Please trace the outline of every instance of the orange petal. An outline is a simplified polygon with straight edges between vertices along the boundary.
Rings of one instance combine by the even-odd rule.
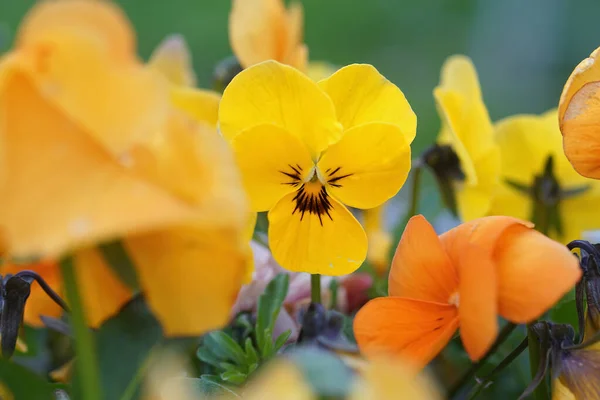
[[[383,297],[372,300],[363,307],[357,314],[354,321],[354,331],[357,342],[361,351],[370,357],[381,355],[391,355],[403,357],[417,366],[423,367],[437,355],[451,339],[458,326],[458,317],[456,308],[452,305],[422,301],[398,297]]]
[[[303,44],[304,26],[304,15],[302,3],[299,1],[293,1],[289,6],[286,16],[287,40],[284,49],[283,62],[305,72],[307,67],[308,57],[308,51],[307,46]]]
[[[74,260],[76,271],[76,277],[83,303],[88,325],[94,328],[98,327],[107,319],[116,314],[125,303],[131,299],[132,293],[130,289],[125,286],[115,274],[97,249],[85,249],[76,253]]]
[[[499,313],[505,318],[515,323],[527,323],[539,317],[551,307],[571,289],[581,277],[581,271],[576,257],[563,245],[550,239],[538,232],[523,226],[516,225],[505,232],[497,247],[496,258],[499,287]]]
[[[230,44],[236,57],[244,68],[263,61],[271,59],[283,62],[284,53],[288,39],[286,25],[286,11],[282,0],[257,0],[253,1],[243,0],[234,0],[229,18],[229,36]]]
[[[241,230],[234,229],[228,230],[205,229],[202,224],[198,227],[191,226],[174,228],[126,238],[126,247],[135,263],[139,281],[148,303],[156,316],[160,320],[167,335],[197,335],[222,327],[226,324],[246,272],[248,251],[246,243],[242,243]]]
[[[4,168],[9,172],[0,183],[0,219],[8,249],[14,255],[57,256],[73,247],[134,232],[141,231],[188,218],[196,211],[163,189],[143,180],[128,168],[121,165],[89,136],[82,127],[66,117],[61,110],[44,100],[24,75],[15,72],[6,83],[0,101],[2,130],[0,139],[6,151]]]
[[[57,104],[74,119],[88,129],[88,133],[110,150],[116,152],[125,151],[132,143],[151,141],[167,114],[169,108],[167,80],[157,71],[143,66],[135,56],[135,42],[131,26],[119,8],[109,2],[101,1],[68,0],[68,1],[39,2],[26,17],[19,30],[16,49],[13,53],[18,67],[26,71],[47,100]]]
[[[44,326],[40,318],[43,315],[58,318],[62,315],[63,309],[53,301],[35,281],[31,286],[31,290],[30,295],[26,303],[24,318],[25,323],[34,327],[40,327]],[[49,261],[34,264],[24,265],[20,265],[10,264],[0,267],[1,275],[14,274],[23,270],[29,270],[35,272],[40,275],[53,290],[60,296],[64,298],[62,291],[62,286],[60,270],[57,264]]]
[[[418,215],[411,218],[406,227],[395,254],[389,276],[389,295],[394,296],[399,296],[442,303],[447,303],[451,295],[458,290],[458,276],[456,270],[442,246],[434,229],[422,215]]]
[[[477,361],[485,355],[496,338],[498,329],[497,316],[497,281],[495,267],[490,253],[477,245],[471,245],[462,255],[458,270],[460,278],[459,289],[456,301],[459,311],[461,339],[467,352],[472,360]]]

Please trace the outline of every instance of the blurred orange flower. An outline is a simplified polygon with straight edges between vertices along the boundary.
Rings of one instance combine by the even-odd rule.
[[[560,127],[563,137],[563,147],[567,157],[577,172],[589,178],[600,179],[600,64],[598,60],[600,48],[592,53],[589,58],[584,59],[575,69],[567,81],[560,98],[558,113]]]
[[[2,126],[0,133],[0,169],[4,174],[0,182],[0,219],[9,259],[13,257],[57,259],[72,253],[89,324],[96,326],[115,313],[131,296],[134,290],[119,279],[117,269],[109,267],[96,244],[120,239],[134,266],[140,287],[167,334],[196,334],[222,326],[226,321],[245,272],[247,250],[242,237],[248,211],[241,183],[229,148],[210,125],[194,119],[173,105],[167,80],[153,68],[145,66],[136,58],[134,34],[125,16],[113,3],[99,1],[63,0],[38,3],[25,18],[18,32],[15,48],[0,60],[0,111]],[[43,278],[54,273],[50,267]]]
[[[496,338],[498,328],[497,315],[515,323],[526,323],[540,316],[574,286],[581,274],[577,260],[565,247],[532,229],[528,223],[509,217],[486,217],[463,224],[438,237],[430,224],[421,216],[415,216],[409,222],[398,246],[389,275],[389,297],[373,299],[358,312],[354,324],[355,335],[361,350],[369,356],[385,352],[400,355],[423,367],[442,350],[459,327],[463,344],[471,359],[477,360],[484,356]]]
[[[245,68],[266,60],[275,60],[305,71],[307,64],[308,50],[303,41],[303,9],[301,3],[295,0],[288,9],[282,0],[234,0],[229,20],[229,36],[232,49],[241,65]]]

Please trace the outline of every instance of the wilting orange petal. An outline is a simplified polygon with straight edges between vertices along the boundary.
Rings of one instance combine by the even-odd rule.
[[[75,246],[119,236],[129,232],[141,231],[188,218],[195,210],[163,189],[143,180],[132,171],[121,165],[89,136],[81,126],[68,119],[60,110],[44,100],[25,76],[16,73],[5,83],[0,100],[0,142],[4,143],[6,176],[0,183],[0,217],[7,246],[13,255],[57,256]]]
[[[131,27],[126,18],[116,5],[104,1],[69,0],[65,1],[39,2],[26,17],[18,33],[15,51],[11,54],[19,68],[25,71],[33,80],[45,99],[57,104],[73,119],[85,126],[90,134],[112,152],[124,152],[133,142],[150,142],[166,117],[169,108],[167,80],[157,71],[143,66],[135,57],[135,43]]]
[[[361,351],[370,357],[381,355],[394,355],[401,356],[418,366],[423,367],[437,355],[451,339],[458,326],[457,308],[452,305],[422,301],[398,297],[383,297],[372,300],[363,307],[357,314],[354,321],[354,331],[357,342]]]
[[[498,280],[499,284],[499,313],[505,318],[515,323],[527,323],[539,317],[559,300],[566,293],[572,289],[581,276],[581,271],[576,257],[563,245],[550,239],[538,232],[523,226],[516,225],[507,230],[499,242],[496,251]]]
[[[447,303],[451,295],[458,290],[458,274],[442,246],[439,238],[433,228],[421,214],[411,218],[406,227],[395,254],[389,276],[389,295],[394,296],[399,296],[441,303]]]
[[[124,285],[104,259],[99,251],[95,249],[85,249],[76,253],[74,260],[75,264],[77,281],[82,299],[88,325],[95,328],[100,326],[105,320],[116,314],[125,303],[131,299],[132,293],[130,289]]]
[[[24,322],[29,325],[36,327],[40,327],[44,326],[40,318],[41,315],[57,318],[61,316],[63,311],[61,307],[54,302],[44,291],[37,282],[33,282],[31,286],[31,292],[26,304],[24,316]],[[0,271],[2,275],[13,274],[23,270],[29,270],[35,272],[41,276],[46,282],[59,296],[63,297],[61,275],[57,263],[46,261],[33,264],[23,265],[8,264],[0,267]]]
[[[149,305],[162,324],[166,335],[196,335],[222,327],[226,324],[246,272],[248,251],[246,243],[242,243],[241,230],[234,229],[228,230],[205,229],[202,223],[198,227],[190,226],[170,229],[126,238],[126,246],[135,264],[142,289],[145,293]],[[239,239],[239,247],[235,246]]]
[[[481,359],[489,349],[496,337],[498,329],[497,316],[497,281],[495,267],[490,252],[474,244],[465,249],[458,266],[458,273],[460,277],[459,288],[456,300],[459,312],[461,338],[465,348],[471,359],[475,361]]]

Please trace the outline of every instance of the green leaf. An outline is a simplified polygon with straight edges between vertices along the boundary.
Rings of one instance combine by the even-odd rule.
[[[246,355],[244,351],[240,345],[232,338],[224,332],[220,331],[214,331],[206,335],[214,344],[214,346],[218,346],[218,354],[226,354],[225,360],[230,360],[235,361],[239,365],[246,365]]]
[[[239,385],[243,384],[246,380],[248,375],[244,373],[239,371],[226,371],[228,372],[224,372],[220,375],[222,380],[226,382],[230,382],[234,384]]]
[[[281,273],[277,275],[267,286],[263,294],[259,297],[257,309],[256,336],[258,346],[262,354],[265,354],[264,348],[266,344],[272,342],[272,337],[262,334],[268,330],[272,331],[276,319],[282,306],[288,291],[289,285],[289,275]]]
[[[196,354],[199,359],[203,362],[213,366],[218,367],[219,365],[222,361],[213,353],[211,351],[209,347],[205,345],[199,347]]]
[[[245,342],[246,364],[251,365],[259,362],[259,356],[252,342],[251,338],[247,338]]]
[[[272,356],[273,352],[273,347],[272,332],[270,327],[269,329],[265,330],[263,336],[263,346],[261,349],[261,356],[263,360],[266,360]]]
[[[151,351],[162,340],[162,328],[147,307],[142,298],[138,296],[130,302],[114,317],[105,322],[95,334],[102,386],[104,390],[104,398],[108,400],[120,399],[125,400],[136,398],[140,382]]]
[[[60,388],[64,388],[64,385],[51,384],[44,378],[36,374],[22,366],[16,364],[5,358],[0,358],[0,396],[3,388],[8,389],[15,400],[25,399],[46,400],[55,400],[54,391]]]
[[[274,344],[274,352],[277,352],[286,343],[291,334],[291,330],[287,330],[278,336]]]
[[[98,246],[98,247],[103,257],[114,273],[119,277],[122,282],[134,291],[139,291],[140,285],[137,277],[136,268],[123,245],[122,241],[118,240],[109,242],[103,243]]]
[[[555,323],[568,324],[577,327],[578,325],[578,318],[576,308],[576,304],[574,290],[571,290],[558,302],[556,306],[552,308],[549,312],[550,319]]]

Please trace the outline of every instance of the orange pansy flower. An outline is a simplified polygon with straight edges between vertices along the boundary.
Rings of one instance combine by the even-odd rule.
[[[58,259],[72,254],[87,321],[94,327],[118,311],[132,296],[133,290],[122,281],[96,248],[97,244],[120,240],[130,257],[147,302],[169,335],[199,334],[225,325],[246,270],[247,247],[243,235],[247,217],[246,201],[232,154],[224,141],[208,123],[201,123],[171,100],[169,83],[155,68],[144,65],[135,55],[135,35],[126,17],[114,3],[101,1],[64,0],[37,3],[22,21],[14,48],[0,59],[0,219],[7,258]],[[47,280],[58,272],[49,265],[41,274]],[[35,312],[35,303],[29,303],[27,312]]]
[[[293,2],[288,9],[282,0],[234,0],[229,20],[229,37],[232,49],[242,67],[246,68],[257,63],[268,60],[275,60],[305,71],[307,64],[308,50],[303,41],[303,9],[300,2]]]
[[[372,300],[358,312],[354,324],[355,336],[362,351],[368,355],[390,353],[403,356],[423,367],[440,352],[460,327],[462,341],[471,359],[477,360],[484,356],[496,338],[498,328],[497,321],[498,314],[515,323],[526,323],[540,316],[574,286],[581,274],[577,260],[565,247],[532,229],[530,224],[511,217],[486,217],[463,224],[438,237],[431,225],[421,216],[415,216],[409,221],[396,252],[389,275],[389,296]]]
[[[598,59],[600,47],[577,66],[565,84],[560,100],[558,109],[560,129],[562,133],[564,150],[567,157],[577,172],[589,178],[600,179],[600,63]]]

